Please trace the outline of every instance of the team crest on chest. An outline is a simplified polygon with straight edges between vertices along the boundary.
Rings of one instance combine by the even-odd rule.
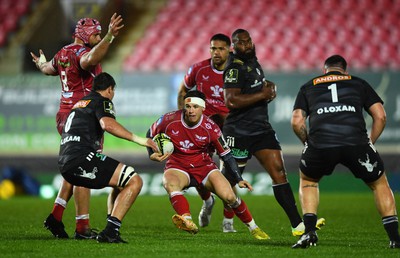
[[[194,146],[194,144],[188,140],[183,140],[185,141],[180,141],[179,143],[184,151],[186,151],[190,149],[190,148]]]
[[[211,86],[210,89],[211,89],[213,93],[212,96],[217,97],[221,97],[221,93],[223,92],[223,88],[218,85],[214,85],[216,86]]]

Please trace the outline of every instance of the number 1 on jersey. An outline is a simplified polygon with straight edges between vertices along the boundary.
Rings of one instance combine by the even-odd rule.
[[[338,102],[337,86],[335,82],[333,85],[332,83],[329,87],[328,85],[328,89],[332,90],[331,91],[332,101],[333,103]]]

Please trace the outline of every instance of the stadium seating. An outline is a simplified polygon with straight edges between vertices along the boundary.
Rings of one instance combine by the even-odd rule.
[[[216,33],[224,33],[228,35],[237,28],[243,28],[249,30],[256,45],[257,55],[260,62],[266,70],[273,71],[316,70],[321,68],[321,64],[326,57],[333,54],[343,54],[354,69],[362,70],[369,69],[400,69],[400,28],[397,21],[400,16],[400,0],[361,0],[357,1],[339,0],[244,0],[240,1],[230,0],[221,1],[217,0],[170,0],[166,6],[160,12],[154,21],[146,30],[142,38],[133,48],[132,52],[126,59],[124,63],[125,72],[142,71],[185,71],[192,63],[208,57],[208,48],[209,38]]]
[[[1,0],[0,3],[0,48],[4,46],[7,42],[7,39],[9,35],[17,30],[19,25],[20,21],[29,10],[31,4],[31,0]]]

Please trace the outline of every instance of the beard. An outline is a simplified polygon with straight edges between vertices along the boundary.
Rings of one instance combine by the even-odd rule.
[[[252,59],[256,57],[256,52],[255,45],[253,45],[253,49],[252,47],[251,51],[247,52],[236,51],[236,55],[240,58],[244,60],[247,60]]]

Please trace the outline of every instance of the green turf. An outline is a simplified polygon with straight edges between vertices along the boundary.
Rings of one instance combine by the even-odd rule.
[[[400,249],[388,249],[388,240],[373,202],[373,196],[369,193],[321,193],[319,214],[326,218],[327,224],[322,230],[318,232],[320,240],[317,247],[306,249],[290,249],[297,239],[291,235],[290,226],[287,218],[272,196],[245,196],[244,198],[258,225],[270,235],[271,240],[263,241],[253,239],[243,224],[235,218],[236,233],[222,233],[220,227],[222,216],[222,206],[219,200],[215,206],[211,224],[196,235],[191,235],[175,228],[171,221],[171,217],[174,213],[166,196],[140,196],[124,220],[121,230],[122,238],[128,241],[128,244],[100,244],[93,240],[82,241],[72,240],[58,240],[53,238],[49,231],[43,228],[43,220],[51,210],[53,200],[47,200],[31,197],[15,197],[9,200],[0,200],[0,257],[177,257],[242,257],[246,258],[257,257],[297,257],[400,257]],[[106,206],[106,196],[91,197],[91,226],[101,229],[105,226]],[[68,234],[72,235],[74,230],[74,204],[72,200],[65,213],[64,220]],[[196,223],[201,204],[200,199],[194,195],[188,197]],[[397,193],[396,198],[399,204],[400,197]]]

